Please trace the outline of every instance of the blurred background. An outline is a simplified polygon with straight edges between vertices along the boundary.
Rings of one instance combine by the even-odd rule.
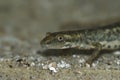
[[[51,32],[63,30],[80,28],[79,24],[80,25],[82,25],[82,27],[86,26],[101,25],[110,23],[118,21],[120,18],[120,0],[0,0],[0,32],[1,34],[5,33],[6,35],[21,36],[22,36],[23,39],[33,38],[37,38],[45,35],[46,32]]]
[[[42,80],[53,80],[56,78],[55,77],[60,80],[73,80],[96,80],[120,80],[120,73],[116,70],[120,70],[120,57],[116,57],[112,55],[108,54],[107,56],[99,58],[98,63],[96,62],[96,66],[98,64],[98,66],[94,69],[90,69],[94,71],[90,71],[89,72],[90,68],[85,69],[80,67],[80,65],[84,58],[86,60],[87,55],[77,55],[77,57],[74,53],[78,53],[77,52],[73,52],[73,56],[66,57],[62,56],[61,57],[61,53],[66,54],[67,52],[61,52],[53,51],[55,52],[46,51],[46,53],[58,53],[60,56],[44,56],[39,53],[42,53],[42,49],[40,46],[40,40],[45,36],[46,32],[53,32],[65,30],[69,30],[86,28],[91,27],[96,27],[105,25],[120,21],[120,0],[0,0],[0,80],[38,80],[39,78]],[[44,70],[46,65],[50,65],[53,64],[51,67],[58,64],[64,66],[62,65],[67,65],[67,63],[71,65],[71,67],[60,70],[61,71],[56,74],[58,75],[51,75],[51,71]],[[114,69],[118,72],[115,73]],[[99,70],[99,69],[103,69],[103,71]],[[68,51],[69,55],[72,51],[69,53]],[[53,61],[52,63],[50,62]],[[97,71],[98,68],[98,72]]]
[[[17,49],[21,49],[19,50],[15,50],[18,52],[20,52],[22,47],[25,51],[28,50],[29,52],[28,47],[32,47],[33,51],[36,49],[40,49],[40,40],[45,36],[46,32],[53,32],[65,30],[71,30],[84,28],[101,26],[103,25],[110,24],[115,22],[119,22],[120,18],[120,0],[0,0],[0,48],[1,46],[3,50],[7,45],[7,49],[9,46],[11,50],[11,46],[18,47]],[[26,54],[22,52],[24,51],[21,52],[24,54]],[[17,54],[16,52],[14,53]]]

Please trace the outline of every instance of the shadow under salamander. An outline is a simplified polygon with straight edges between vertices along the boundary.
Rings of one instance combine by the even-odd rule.
[[[71,49],[52,49],[44,50],[43,52],[39,51],[36,53],[41,55],[44,56],[70,56],[74,54],[81,55],[92,55],[92,54],[94,50],[82,50],[70,48]],[[117,50],[102,50],[99,55],[99,56],[106,53],[111,53]]]

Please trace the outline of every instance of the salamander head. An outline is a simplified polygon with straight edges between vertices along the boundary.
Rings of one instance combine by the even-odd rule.
[[[72,42],[75,40],[74,36],[76,35],[72,35],[68,33],[62,32],[57,32],[53,33],[47,33],[45,38],[42,39],[40,43],[43,48],[52,49],[63,49],[70,48],[74,45],[73,44]]]

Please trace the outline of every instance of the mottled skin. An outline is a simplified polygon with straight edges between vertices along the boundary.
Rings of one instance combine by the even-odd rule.
[[[70,31],[64,31],[51,33],[47,33],[46,37],[40,42],[41,46],[48,49],[59,49],[74,48],[87,50],[88,49],[93,49],[95,50],[92,55],[87,61],[87,63],[91,64],[93,60],[97,57],[101,50],[107,49],[108,50],[120,49],[120,23],[115,23],[113,24],[97,28],[91,29],[78,30]]]

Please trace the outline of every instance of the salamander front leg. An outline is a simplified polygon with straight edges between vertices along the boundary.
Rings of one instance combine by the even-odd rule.
[[[95,46],[95,49],[91,56],[87,59],[89,60],[86,60],[86,63],[91,65],[94,60],[98,57],[102,48],[102,45],[99,43],[94,43],[91,45]]]

